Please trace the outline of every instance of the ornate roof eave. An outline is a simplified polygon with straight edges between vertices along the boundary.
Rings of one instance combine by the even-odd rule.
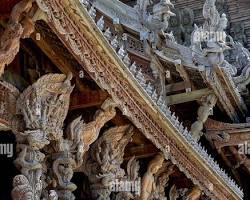
[[[164,50],[163,47],[164,54],[162,51],[154,50],[160,60],[164,60],[168,62],[174,63],[175,61],[173,58],[181,59],[182,63],[187,69],[192,69],[199,71],[204,81],[209,87],[213,89],[215,93],[218,98],[219,105],[227,114],[233,122],[239,122],[239,117],[244,117],[247,110],[246,106],[242,99],[240,94],[233,81],[231,75],[226,73],[222,68],[216,66],[216,70],[207,71],[201,70],[201,66],[195,66],[192,60],[192,53],[191,49],[182,45],[169,41],[168,44],[168,48]],[[138,14],[135,9],[119,1],[115,0],[95,0],[92,5],[98,10],[103,13],[107,16],[112,19],[119,19],[119,23],[136,33],[139,34],[145,30],[139,21]],[[166,56],[166,52],[171,55],[171,49],[175,50],[171,58],[170,56]],[[174,53],[178,52],[178,54]]]
[[[104,1],[100,0],[96,0],[94,1],[93,2],[93,6],[100,11],[110,18],[114,20],[119,19],[119,23],[124,25],[124,26],[137,33],[139,33],[144,30],[145,30],[139,21],[139,16],[135,9],[125,4],[120,1],[114,0],[106,0]]]
[[[135,125],[141,130],[143,134],[155,144],[164,154],[166,158],[171,158],[172,162],[178,166],[184,173],[208,195],[214,199],[226,199],[230,200],[243,198],[242,192],[209,155],[206,152],[201,146],[192,139],[191,135],[186,129],[181,131],[179,121],[168,113],[163,113],[161,109],[149,97],[145,91],[136,80],[111,46],[98,29],[95,23],[89,15],[86,9],[82,6],[80,2],[73,0],[36,0],[41,10],[45,12],[47,16],[47,22],[52,29],[68,49],[97,83],[110,94],[123,112],[124,115],[128,116]]]
[[[218,99],[219,106],[226,111],[227,115],[231,118],[231,120],[235,122],[239,122],[239,117],[244,117],[247,110],[247,108],[235,84],[232,79],[232,76],[229,74],[222,68],[218,66],[214,67],[216,69],[211,71],[212,67],[207,67],[207,68],[203,65],[196,66],[192,63],[191,56],[191,51],[188,47],[184,47],[181,45],[177,44],[173,44],[177,50],[174,52],[179,52],[179,55],[175,54],[172,58],[164,53],[167,50],[161,51],[156,50],[156,54],[160,59],[174,64],[175,60],[174,58],[182,59],[182,63],[185,67],[187,71],[192,70],[200,71],[199,72],[202,77],[204,81],[214,92]],[[182,47],[182,49],[177,47],[180,46]]]

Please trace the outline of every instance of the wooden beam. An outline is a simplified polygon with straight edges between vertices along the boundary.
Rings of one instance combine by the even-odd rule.
[[[191,92],[192,88],[192,85],[188,74],[186,70],[182,64],[182,61],[178,59],[178,60],[175,61],[175,64],[177,72],[178,72],[184,81],[185,85],[185,87],[186,91]]]
[[[36,40],[35,34],[32,34],[31,38],[35,43],[44,53],[53,63],[53,64],[57,66],[62,73],[67,74],[70,72],[72,72],[74,75],[78,77],[80,72],[74,69],[73,68],[68,60],[63,57],[58,51],[54,50],[52,46],[51,46],[47,40],[42,37],[41,36],[39,40]]]
[[[150,157],[158,153],[159,152],[161,152],[152,144],[142,144],[139,146],[127,147],[125,151],[125,155],[124,158],[125,160],[129,160],[131,157],[135,156],[137,159],[142,158]]]
[[[167,96],[167,101],[168,105],[172,105],[179,104],[187,102],[199,100],[202,96],[207,95],[213,92],[211,91],[213,90],[211,90],[207,88],[204,89],[198,90],[196,90],[191,92],[178,94],[169,96]]]
[[[97,91],[89,90],[90,91],[85,90],[84,93],[80,92],[78,93],[74,93],[71,95],[70,110],[81,109],[95,106],[99,106],[107,99],[108,95],[107,93],[101,90],[95,90]]]
[[[167,95],[169,93],[181,91],[186,89],[186,85],[185,81],[180,82],[166,85],[166,91]]]

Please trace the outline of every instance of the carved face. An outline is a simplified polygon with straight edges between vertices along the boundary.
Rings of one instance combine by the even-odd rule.
[[[228,21],[226,16],[225,15],[222,15],[221,19],[220,17],[220,23],[219,24],[221,25],[219,25],[222,30],[225,30],[227,27]]]
[[[178,22],[177,17],[171,17],[170,19],[170,23],[171,27],[175,27],[178,26]]]
[[[50,190],[49,193],[49,199],[52,200],[58,200],[58,196],[55,190]]]
[[[45,146],[49,144],[49,140],[47,139],[46,135],[43,131],[37,130],[33,131],[31,131],[27,134],[29,134],[28,139],[28,141],[32,149],[37,150],[41,149]]]

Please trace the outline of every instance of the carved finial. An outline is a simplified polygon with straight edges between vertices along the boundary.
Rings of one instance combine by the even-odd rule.
[[[102,15],[99,20],[97,22],[97,26],[102,32],[104,29],[104,18]]]
[[[109,41],[111,38],[112,34],[109,27],[105,30],[104,35]]]
[[[137,70],[137,67],[136,62],[135,63],[134,61],[130,67],[130,71],[134,74],[136,74]]]
[[[179,120],[178,116],[177,116],[174,123],[174,126],[178,127],[180,123]]]
[[[111,46],[115,49],[117,49],[119,45],[118,38],[116,35],[112,40],[111,42]]]
[[[157,101],[157,105],[159,106],[163,106],[162,105],[164,102],[163,96],[161,94]]]
[[[124,58],[123,57],[123,62],[124,62],[126,66],[130,66],[131,62],[130,58],[129,57],[128,53],[127,52]]]
[[[88,14],[92,17],[91,18],[95,20],[96,16],[96,10],[94,6],[92,5],[88,12],[90,13]]]
[[[124,46],[123,45],[119,48],[118,52],[118,56],[122,59],[124,58],[125,54]]]
[[[157,102],[158,96],[157,91],[155,89],[151,97],[154,102]]]
[[[85,6],[83,7],[88,7],[89,5],[89,1],[87,0],[80,0],[81,5]]]
[[[186,136],[188,135],[188,131],[186,126],[183,132],[183,135]]]
[[[179,131],[182,133],[184,129],[183,123],[181,122],[179,127]]]
[[[154,90],[152,84],[149,82],[146,88],[146,92],[147,92],[149,96],[151,96]]]
[[[138,81],[143,88],[147,87],[146,86],[146,81],[144,75],[143,76],[142,71],[140,68],[139,70],[136,75],[137,76],[135,76]]]

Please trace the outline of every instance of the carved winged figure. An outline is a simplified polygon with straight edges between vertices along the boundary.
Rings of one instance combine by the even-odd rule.
[[[170,8],[175,6],[169,1],[171,0],[159,0],[161,1],[155,4],[154,5],[154,1],[150,0],[138,0],[136,5],[135,8],[137,9],[139,17],[143,26],[145,27],[147,34],[145,34],[149,37],[143,39],[148,39],[154,48],[158,47],[160,43],[160,36],[165,37],[169,35],[166,32],[167,29],[169,24],[168,22],[171,16],[175,16],[175,15],[171,10]],[[147,6],[153,6],[153,9],[152,14],[149,13],[147,8],[149,7]]]

